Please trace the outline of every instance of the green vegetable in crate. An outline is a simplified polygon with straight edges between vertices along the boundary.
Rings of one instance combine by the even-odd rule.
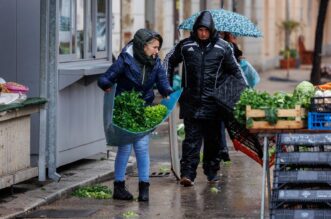
[[[309,108],[310,104],[310,100],[313,96],[315,92],[314,86],[310,82],[304,81],[299,84],[296,87],[293,94],[289,93],[281,92],[277,92],[272,95],[268,94],[267,92],[263,92],[252,89],[247,89],[242,92],[240,99],[236,104],[234,110],[234,116],[239,123],[244,124],[246,123],[247,127],[249,127],[253,124],[253,120],[250,118],[246,118],[246,106],[250,105],[252,109],[261,109],[265,110],[266,115],[266,119],[269,123],[273,125],[277,123],[277,109],[294,109],[297,104],[305,108]],[[288,120],[293,120],[294,118],[289,117]]]
[[[240,97],[240,99],[236,104],[234,108],[234,116],[239,123],[244,124],[246,123],[246,105],[249,105],[254,109],[268,108],[272,103],[272,99],[270,95],[266,92],[260,92],[254,89],[248,88],[243,91]]]
[[[133,132],[140,132],[145,131],[153,127],[161,122],[167,113],[167,108],[163,105],[159,104],[154,106],[149,106],[145,107],[145,101],[141,98],[141,94],[135,91],[128,92],[123,92],[115,98],[115,105],[113,117],[113,122],[118,126],[126,129]]]
[[[272,107],[270,108],[265,109],[266,118],[266,122],[267,120],[271,125],[275,125],[276,124],[278,120],[277,113],[278,112],[277,108]]]
[[[306,108],[309,108],[310,106],[311,101],[311,97],[313,97],[315,93],[315,88],[313,84],[307,81],[303,81],[297,85],[295,89],[293,95],[295,99],[296,97],[297,103],[299,103],[302,107]]]

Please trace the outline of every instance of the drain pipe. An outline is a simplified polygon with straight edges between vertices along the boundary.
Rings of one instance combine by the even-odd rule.
[[[57,54],[58,52],[57,42],[58,30],[58,0],[46,0],[48,3],[46,10],[48,25],[48,41],[47,45],[48,47],[47,54],[48,58],[46,78],[47,78],[47,94],[48,98],[47,119],[46,126],[47,130],[46,135],[46,148],[48,156],[48,177],[55,181],[59,181],[62,177],[56,172],[57,160],[57,141],[56,143],[57,135],[57,106],[58,84]]]
[[[47,15],[48,1],[41,1],[40,4],[40,64],[39,87],[39,97],[47,98],[47,68],[48,58],[47,53],[48,31],[48,17]],[[45,106],[40,109],[39,116],[39,145],[38,168],[38,181],[46,181],[46,131],[47,111]]]

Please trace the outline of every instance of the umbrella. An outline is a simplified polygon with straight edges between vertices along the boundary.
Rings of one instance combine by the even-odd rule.
[[[229,11],[222,9],[216,9],[212,10],[208,10],[211,14],[215,23],[215,27],[218,31],[231,32],[233,35],[238,36],[261,37],[262,35],[261,31],[255,26],[255,24],[246,17],[237,13]],[[186,19],[179,25],[178,29],[188,30],[192,30],[196,19],[199,16],[200,12],[194,14],[190,17]]]

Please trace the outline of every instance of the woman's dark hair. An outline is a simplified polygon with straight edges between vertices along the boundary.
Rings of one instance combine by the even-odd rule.
[[[162,46],[163,40],[160,34],[159,34],[155,32],[153,32],[153,35],[148,39],[146,43],[148,44],[149,43],[153,40],[158,40],[160,45],[159,47],[159,51],[160,50]]]
[[[228,32],[223,32],[223,37],[224,35],[223,39],[228,42],[230,42],[230,33]]]

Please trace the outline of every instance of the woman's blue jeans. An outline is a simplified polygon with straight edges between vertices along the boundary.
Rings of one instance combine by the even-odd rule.
[[[131,153],[132,147],[133,146],[135,152],[137,163],[139,181],[148,182],[149,182],[150,161],[149,154],[149,135],[146,135],[132,144],[122,145],[118,147],[118,150],[116,155],[115,164],[115,181],[123,181],[125,180],[125,176],[127,164]]]

